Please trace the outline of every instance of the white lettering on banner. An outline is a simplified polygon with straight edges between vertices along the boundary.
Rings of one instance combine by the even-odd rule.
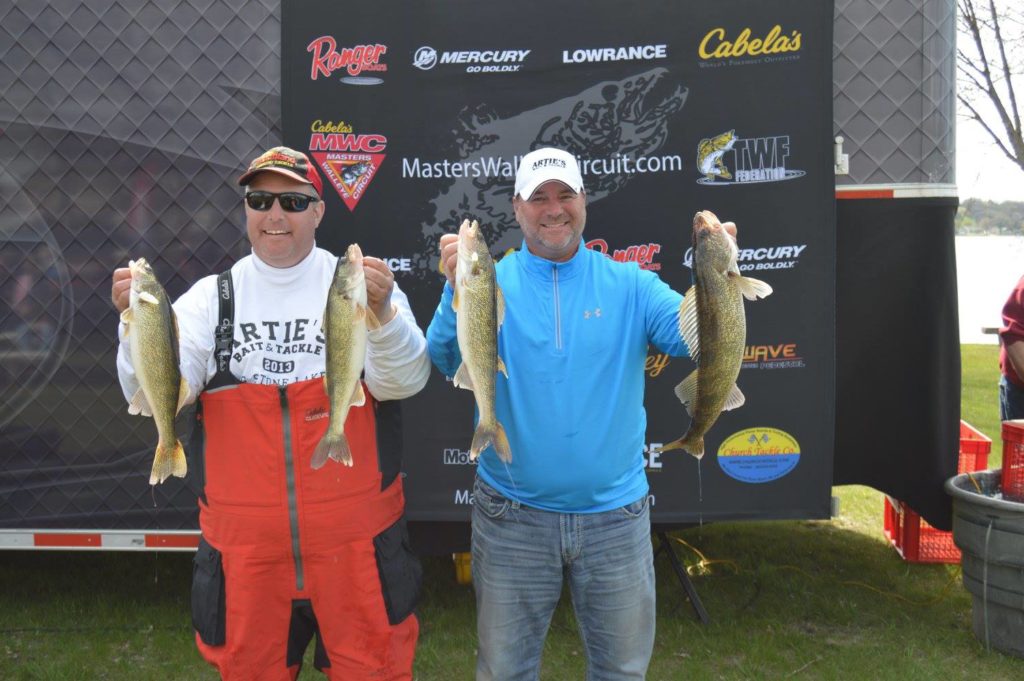
[[[756,261],[769,260],[798,257],[806,247],[806,243],[802,245],[789,245],[785,246],[751,249],[739,249],[737,261],[741,262],[751,260]]]
[[[571,52],[563,49],[562,58],[563,63],[588,63],[614,61],[659,59],[667,57],[667,45],[661,44],[612,48],[578,49]]]
[[[469,450],[461,450],[457,448],[445,448],[443,452],[443,465],[462,465],[477,464],[476,460],[471,459]]]
[[[523,62],[529,54],[531,50],[511,50],[497,51],[486,50],[484,51],[466,51],[444,52],[440,59],[440,64],[483,64],[509,62]]]
[[[771,247],[765,247],[753,249],[739,249],[737,259],[738,265],[741,272],[757,270],[790,269],[794,268],[798,262],[799,257],[806,248],[805,244]],[[689,247],[684,255],[683,265],[692,268],[693,249]]]
[[[393,272],[412,272],[411,258],[406,258],[386,257],[381,259],[388,267]]]
[[[654,451],[658,448],[661,447],[663,443],[649,443],[644,451],[646,461],[644,466],[648,469],[654,471],[660,471],[663,465],[660,459],[660,453]]]
[[[420,179],[444,179],[501,177],[510,179],[514,176],[521,157],[515,156],[510,159],[502,157],[485,156],[474,160],[452,161],[447,159],[432,161],[415,158],[402,158],[402,177]],[[582,176],[624,175],[669,172],[679,172],[683,170],[683,159],[679,155],[645,156],[633,158],[616,154],[609,158],[585,159],[579,160]]]
[[[474,505],[474,496],[469,489],[460,489],[455,491],[454,496],[454,501],[455,505]],[[656,504],[656,498],[654,494],[649,494],[648,498],[649,504],[652,509]]]

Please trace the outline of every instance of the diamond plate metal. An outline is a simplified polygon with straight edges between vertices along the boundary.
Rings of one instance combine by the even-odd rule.
[[[844,137],[844,152],[850,155],[850,175],[837,177],[837,184],[955,183],[955,54],[956,12],[954,0],[835,0],[834,47],[834,131]]]
[[[156,439],[152,420],[128,416],[114,367],[117,319],[109,300],[111,270],[141,255],[150,260],[172,298],[203,275],[220,271],[247,251],[238,190],[232,185],[246,159],[280,141],[280,3],[274,0],[147,2],[58,0],[40,3],[2,3],[0,12],[0,214],[0,446],[6,464],[0,475],[0,527],[194,528],[195,493],[179,480],[151,490],[146,479]]]

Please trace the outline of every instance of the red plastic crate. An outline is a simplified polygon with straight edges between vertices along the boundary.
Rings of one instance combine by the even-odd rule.
[[[1002,423],[1003,456],[1002,465],[1002,491],[1004,499],[1019,502],[1024,502],[1024,420],[1011,420]]]
[[[960,442],[959,447],[958,474],[982,470],[987,467],[987,460],[991,450],[992,440],[966,422],[960,420]]]
[[[886,496],[884,504],[884,534],[905,561],[920,563],[959,563],[961,558],[960,550],[955,546],[951,532],[938,530],[930,525],[904,503]],[[991,439],[961,420],[958,466],[958,474],[985,469],[991,448]],[[1022,441],[1024,441],[1024,429],[1022,429]]]

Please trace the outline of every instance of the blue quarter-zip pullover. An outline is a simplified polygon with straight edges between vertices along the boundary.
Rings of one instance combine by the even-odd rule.
[[[688,356],[688,351],[678,332],[678,310],[682,297],[652,272],[641,270],[636,263],[619,263],[584,247],[581,239],[579,250],[569,261],[556,263],[530,254],[525,245],[496,264],[497,279],[505,298],[505,317],[498,336],[498,351],[507,368],[508,378],[498,372],[496,388],[496,414],[506,430],[514,460],[506,466],[489,446],[479,461],[479,476],[505,496],[535,508],[566,513],[595,513],[617,508],[641,498],[648,490],[643,457],[646,423],[643,399],[648,342],[672,356]],[[427,333],[428,350],[436,367],[451,378],[461,364],[451,286],[447,283]]]

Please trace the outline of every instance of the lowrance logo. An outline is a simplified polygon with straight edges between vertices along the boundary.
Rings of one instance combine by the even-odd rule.
[[[400,272],[405,273],[412,272],[413,268],[411,258],[407,257],[382,257],[382,259],[392,272]]]
[[[563,49],[562,58],[563,63],[586,63],[628,61],[641,61],[667,58],[667,45],[661,44],[657,45],[643,45],[623,47],[614,47],[579,49],[571,51]]]

